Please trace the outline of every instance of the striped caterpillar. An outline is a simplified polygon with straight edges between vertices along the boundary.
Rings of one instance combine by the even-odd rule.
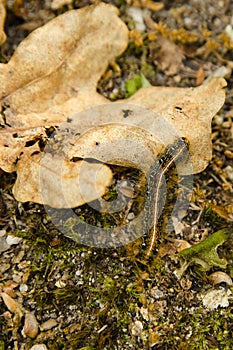
[[[147,199],[145,207],[145,213],[143,227],[144,232],[149,234],[148,235],[146,247],[145,256],[146,260],[151,256],[155,247],[158,236],[158,223],[159,217],[161,210],[161,204],[162,200],[161,196],[164,194],[165,176],[168,172],[170,170],[184,157],[188,150],[188,146],[187,142],[184,138],[180,138],[172,145],[168,146],[164,154],[159,159],[156,159],[155,163],[151,166],[148,175],[148,180]]]

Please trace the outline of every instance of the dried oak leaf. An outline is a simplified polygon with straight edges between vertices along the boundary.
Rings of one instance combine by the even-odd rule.
[[[87,7],[80,10],[73,10],[55,18],[42,27],[31,33],[18,47],[8,64],[0,64],[0,73],[1,87],[0,96],[3,113],[2,122],[6,127],[2,131],[1,160],[1,167],[7,171],[15,171],[12,160],[17,158],[26,142],[36,136],[45,134],[44,127],[61,123],[74,113],[94,105],[105,103],[106,99],[96,92],[96,84],[110,61],[123,52],[127,45],[127,38],[128,32],[126,26],[118,17],[116,8],[102,3],[96,6]],[[8,160],[8,155],[13,158]]]
[[[180,137],[185,137],[189,142],[190,159],[192,163],[192,169],[194,174],[203,171],[207,166],[212,157],[211,126],[211,122],[213,118],[225,102],[225,92],[223,88],[226,86],[226,82],[223,78],[217,77],[207,81],[202,85],[195,88],[150,87],[144,88],[136,92],[132,97],[127,100],[130,103],[138,104],[137,105],[154,111],[166,121],[166,125],[171,125]],[[187,175],[190,168],[184,167],[181,173]]]
[[[61,157],[48,154],[45,155],[43,160],[41,160],[42,154],[36,154],[29,157],[25,155],[18,164],[17,171],[17,180],[13,189],[14,196],[24,202],[29,200],[34,202],[46,204],[58,208],[69,208],[79,206],[102,196],[106,190],[106,186],[110,185],[112,178],[112,173],[108,166],[98,163],[94,164],[83,161],[72,162]]]
[[[22,179],[31,174],[24,174],[27,168],[31,170],[32,174],[38,174],[38,165],[36,157],[31,156],[41,153],[38,141],[46,138],[46,126],[57,126],[75,112],[82,110],[90,106],[104,103],[107,100],[96,92],[97,82],[110,62],[126,48],[128,40],[128,32],[126,26],[118,17],[116,8],[104,3],[79,10],[70,11],[54,19],[28,36],[18,47],[8,64],[0,64],[1,89],[0,94],[2,111],[1,124],[5,126],[1,131],[0,152],[1,150],[0,167],[6,171],[11,172],[17,170],[19,182],[14,191],[16,197],[22,200],[28,200],[32,196],[36,202],[40,194],[36,195],[34,185],[35,179],[31,176],[23,187],[28,195],[27,199],[21,195],[22,189],[17,197],[17,190]],[[111,171],[102,165],[100,172],[102,171],[99,193],[103,193],[101,189],[109,185],[111,178]],[[77,173],[79,164],[66,165],[66,177],[73,178],[74,169]],[[76,182],[70,181],[70,192],[75,191]],[[56,206],[60,206],[60,201],[58,197]],[[79,199],[75,205],[80,205]],[[94,199],[92,194],[89,200]],[[67,174],[69,166],[70,174]]]

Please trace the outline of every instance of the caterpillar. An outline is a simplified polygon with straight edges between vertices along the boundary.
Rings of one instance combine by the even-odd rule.
[[[165,179],[165,175],[184,157],[188,150],[188,142],[183,138],[178,138],[174,144],[168,146],[164,154],[158,159],[152,165],[149,170],[148,175],[147,196],[147,200],[145,206],[145,211],[143,227],[144,232],[148,233],[148,236],[146,244],[145,258],[149,259],[152,254],[155,247],[158,236],[158,223],[159,217],[161,210],[161,197],[164,192]]]

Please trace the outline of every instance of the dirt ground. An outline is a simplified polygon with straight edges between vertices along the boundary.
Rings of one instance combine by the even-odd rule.
[[[131,32],[129,46],[123,54],[110,64],[98,84],[98,92],[113,101],[129,96],[129,81],[142,73],[149,83],[156,86],[195,87],[219,68],[226,67],[226,102],[212,122],[213,157],[208,167],[201,173],[194,176],[192,194],[187,214],[182,220],[182,229],[175,228],[161,242],[153,259],[146,263],[140,258],[143,247],[141,239],[130,246],[113,249],[100,249],[87,247],[74,242],[60,233],[52,223],[43,205],[17,202],[11,194],[16,175],[0,171],[1,180],[0,199],[0,237],[2,245],[0,255],[0,290],[11,297],[10,302],[0,297],[0,349],[44,349],[55,350],[62,349],[103,350],[152,349],[165,350],[206,349],[225,350],[233,348],[233,290],[232,286],[233,270],[232,236],[218,248],[219,256],[227,261],[227,268],[211,267],[207,272],[200,264],[193,264],[186,269],[179,280],[176,275],[180,262],[173,259],[175,239],[192,244],[197,243],[218,230],[233,227],[233,83],[231,72],[233,65],[233,2],[229,0],[204,1],[192,0],[162,1],[161,10],[158,2],[147,0],[105,1],[114,5],[119,9],[120,17],[126,24]],[[51,1],[6,0],[7,16],[5,28],[8,40],[1,48],[0,59],[3,64],[7,62],[20,42],[33,30],[66,11],[92,5],[95,1],[73,1],[56,10],[51,9]],[[129,10],[133,5],[148,12],[144,23],[143,31],[138,31]],[[174,44],[182,59],[169,55],[164,48],[164,38]],[[121,169],[115,168],[115,178],[125,174],[138,178],[139,174],[131,169]],[[81,209],[81,214],[87,218],[93,214],[85,204]],[[151,22],[159,24],[156,30],[151,30]],[[213,307],[213,299],[219,300],[219,304]],[[2,246],[8,236],[9,246]],[[167,203],[168,209],[164,215],[168,215],[171,203]],[[217,272],[218,282],[212,282]],[[202,296],[209,296],[210,300]]]

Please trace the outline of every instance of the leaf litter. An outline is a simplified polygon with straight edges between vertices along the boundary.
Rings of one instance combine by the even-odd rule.
[[[190,279],[194,280],[195,286],[192,287],[190,291],[184,291],[183,284],[177,284],[177,281],[172,281],[172,287],[170,289],[168,283],[168,279],[166,279],[161,269],[161,271],[156,270],[159,269],[159,262],[157,262],[156,269],[153,268],[153,267],[149,268],[146,279],[145,285],[147,289],[146,291],[142,291],[142,286],[140,282],[140,275],[138,281],[135,283],[134,279],[132,279],[132,271],[131,274],[127,274],[127,261],[122,258],[121,258],[121,264],[123,259],[125,266],[124,273],[124,281],[127,280],[127,289],[122,280],[119,280],[120,284],[117,282],[117,278],[112,276],[111,283],[108,283],[106,281],[110,280],[110,277],[106,276],[105,287],[101,290],[102,280],[94,281],[96,277],[96,272],[92,275],[92,270],[88,268],[88,275],[93,276],[91,279],[83,283],[88,283],[88,289],[92,293],[92,288],[95,288],[95,293],[100,290],[100,294],[98,296],[95,294],[95,300],[97,298],[101,308],[101,303],[105,303],[105,308],[112,314],[114,314],[114,308],[109,307],[107,299],[104,300],[104,294],[111,293],[111,300],[117,303],[116,299],[114,299],[114,288],[113,287],[114,284],[118,287],[117,295],[120,299],[121,289],[123,284],[126,289],[124,290],[124,298],[128,296],[127,300],[133,300],[136,291],[140,294],[140,303],[143,303],[138,305],[144,305],[151,321],[149,319],[146,323],[145,320],[142,320],[136,311],[136,316],[130,318],[131,322],[129,320],[124,320],[123,314],[120,317],[122,324],[125,322],[126,326],[130,323],[134,325],[141,325],[142,331],[137,335],[137,340],[136,340],[136,335],[134,336],[132,333],[128,340],[125,340],[121,343],[122,348],[128,349],[133,345],[135,348],[147,348],[147,342],[144,339],[147,339],[148,330],[149,331],[149,342],[151,347],[153,344],[164,344],[165,347],[167,344],[166,342],[170,344],[168,345],[170,348],[174,348],[174,344],[172,340],[168,340],[169,336],[167,335],[175,332],[172,331],[177,326],[176,322],[172,320],[172,312],[169,316],[165,311],[167,310],[167,305],[165,304],[171,300],[171,297],[176,308],[171,310],[177,316],[177,319],[181,320],[182,313],[186,315],[190,322],[186,323],[187,326],[187,330],[184,330],[181,334],[180,332],[176,333],[175,339],[177,345],[177,340],[182,347],[187,340],[185,337],[190,337],[190,343],[192,345],[195,338],[195,343],[200,340],[195,333],[198,334],[198,331],[195,324],[196,320],[198,325],[198,329],[200,329],[200,325],[205,327],[204,320],[208,318],[208,313],[206,311],[204,313],[202,312],[201,317],[198,318],[196,306],[194,301],[196,300],[194,295],[196,290],[204,289],[202,280],[197,275],[193,278],[192,273],[196,273],[191,269],[191,276],[189,276]],[[22,106],[22,112],[20,112],[21,107],[19,102],[19,107],[17,107],[15,115],[13,110],[10,105],[8,117],[11,118],[12,125],[9,122],[10,126],[5,125],[5,121],[7,122],[7,105],[3,103],[4,107],[3,109],[6,111],[6,113],[3,113],[4,128],[8,129],[9,126],[14,134],[15,130],[17,134],[19,132],[20,137],[17,136],[16,133],[14,137],[16,142],[12,144],[6,139],[10,146],[9,154],[11,156],[15,156],[8,162],[8,159],[6,163],[4,159],[4,166],[11,168],[10,171],[15,171],[22,158],[22,169],[24,167],[26,168],[28,163],[26,160],[24,164],[24,157],[26,159],[28,158],[29,162],[35,157],[40,157],[44,146],[42,142],[38,145],[38,140],[47,141],[47,133],[45,132],[44,125],[47,125],[47,120],[49,120],[48,113],[51,107],[48,108],[46,106],[43,108],[43,103],[41,103],[41,109],[39,108],[27,114],[27,108],[24,111]],[[99,329],[93,329],[93,326],[91,327],[91,334],[87,324],[91,321],[88,319],[88,311],[90,314],[94,305],[88,304],[88,298],[85,299],[85,301],[79,301],[79,306],[75,308],[75,305],[72,305],[75,299],[80,298],[79,292],[77,291],[73,295],[70,289],[71,297],[69,306],[72,307],[72,314],[75,315],[75,326],[71,320],[71,326],[66,327],[65,323],[59,328],[59,332],[57,328],[53,331],[41,332],[36,338],[35,342],[32,340],[29,341],[30,336],[22,340],[23,343],[27,343],[28,349],[31,348],[31,345],[40,343],[40,345],[34,345],[33,348],[36,346],[44,349],[48,348],[42,343],[46,343],[49,346],[49,349],[56,348],[57,345],[53,344],[55,338],[57,342],[63,341],[57,337],[63,332],[63,337],[66,337],[66,346],[69,346],[70,348],[77,348],[78,343],[78,348],[86,347],[88,338],[88,344],[90,344],[90,347],[97,346],[96,343],[92,341],[96,331],[98,334],[98,344],[105,344],[111,338],[112,331],[115,329],[112,327],[110,333],[108,333],[108,327],[111,327],[111,325],[107,324],[107,321],[105,321],[99,326]],[[108,259],[104,252],[98,253],[96,252],[96,257],[95,254],[91,255],[91,260],[89,261],[87,254],[85,259],[83,259],[84,256],[79,255],[79,252],[76,251],[73,256],[71,252],[72,258],[74,260],[76,259],[77,276],[80,276],[74,280],[81,286],[82,279],[85,279],[85,273],[83,274],[83,267],[82,267],[83,261],[85,260],[89,267],[92,266],[95,259],[99,259],[98,264],[101,266],[101,275],[103,271],[107,271],[107,274],[109,274],[108,267],[102,266],[102,263],[105,259]],[[217,95],[219,97],[221,95],[220,100],[217,103],[219,107],[216,106],[212,109],[211,116],[207,120],[207,117],[205,118],[204,105],[205,104],[203,100],[201,104],[203,113],[204,125],[206,121],[208,132],[205,131],[204,134],[205,136],[204,138],[206,143],[206,135],[209,134],[209,148],[211,148],[210,139],[212,138],[210,136],[211,135],[210,123],[214,114],[215,114],[222,104],[224,99],[223,87],[225,83],[222,78],[219,78],[214,81],[217,82],[216,86],[217,91],[215,95],[218,100]],[[49,271],[49,281],[44,284],[41,293],[45,293],[47,298],[51,295],[49,290],[51,290],[51,283],[55,283],[56,275],[59,278],[58,281],[60,281],[65,285],[67,284],[67,279],[65,279],[66,273],[63,274],[63,271],[55,266],[56,264],[59,265],[56,261],[57,257],[54,256],[54,262],[56,262],[52,267],[49,262],[46,271]],[[90,153],[94,152],[94,149],[97,147],[91,148],[90,145],[92,143],[90,141],[96,140],[96,133],[98,134],[101,131],[94,128],[95,137],[91,138],[90,133],[88,133],[89,138],[85,139],[85,133],[81,134],[79,138],[78,137],[74,149],[70,149],[70,156],[64,161],[71,162],[71,153],[73,157],[76,153],[78,155],[78,152],[86,150]],[[228,308],[231,299],[229,297],[229,290],[226,291],[223,288],[220,288],[221,293],[219,293],[217,291],[211,294],[209,293],[211,299],[214,295],[216,296],[221,294],[222,300],[219,299],[218,303],[215,303],[215,306],[213,308],[208,301],[203,301],[205,303],[205,306],[214,309],[217,305],[222,308]],[[69,108],[67,108],[67,115],[65,115],[64,119],[60,118],[59,111],[60,105],[55,103],[54,106],[56,105],[56,111],[58,111],[58,116],[57,119],[52,120],[51,123],[48,121],[48,126],[46,130],[48,132],[49,126],[55,127],[62,125],[60,124],[62,119],[62,124],[65,121],[66,124],[68,118],[70,117]],[[62,291],[56,293],[56,300],[54,300],[57,308],[61,310],[59,311],[54,309],[54,314],[57,314],[57,319],[59,324],[61,322],[59,318],[59,312],[62,313],[62,309],[65,310],[65,303],[61,306],[57,299],[60,293],[60,297],[69,298],[68,295],[65,295],[65,286]],[[142,140],[142,135],[145,136],[144,134],[139,131],[139,137],[137,138],[139,145],[146,145],[146,149],[149,148],[149,151],[151,151],[152,141],[151,137],[147,135],[148,140],[147,139],[145,144],[145,139]],[[156,286],[157,289],[160,288],[160,295],[162,295],[164,300],[160,300],[161,298],[157,301],[146,292],[149,291],[150,294],[153,286]],[[153,105],[153,102],[156,104],[157,99],[152,102],[152,97],[150,101],[146,94],[141,98],[142,103],[139,105],[143,106],[144,108],[145,107]],[[148,153],[153,157],[150,158],[152,162],[152,158],[157,155],[157,151],[159,154],[165,145],[158,142],[159,138],[155,139],[155,144],[159,147],[154,152]],[[227,341],[227,335],[221,334],[220,317],[215,318],[215,328],[218,328],[220,330],[220,337],[222,336],[222,339],[216,341]],[[197,95],[193,96],[194,100],[201,98],[199,94],[202,95],[203,90],[197,90],[193,88],[189,89],[188,94],[190,98],[189,92],[196,91]],[[163,113],[161,113],[164,119],[166,116],[166,105],[164,105],[164,111],[163,111],[163,105],[158,103],[158,110],[156,109],[156,118],[157,118],[157,111],[159,116],[159,109],[161,109]],[[166,102],[166,94],[168,93],[176,95],[177,92],[183,89],[177,89],[169,91],[169,89],[164,90],[164,100]],[[172,113],[170,111],[171,119],[172,119],[172,114],[177,104],[168,99],[168,106],[171,108]],[[226,321],[230,321],[226,318],[226,313],[224,313],[225,310],[221,310],[221,318],[225,322],[224,327],[225,331],[227,326]],[[198,171],[202,171],[207,165],[211,156],[207,156],[200,167],[202,170],[197,170]],[[87,325],[86,327],[82,328],[81,324],[83,323],[79,316],[81,311],[86,318],[85,324]],[[108,100],[98,96],[98,103],[95,103],[97,105],[102,103],[111,104]],[[187,110],[185,110],[185,106],[188,109],[187,105],[190,100],[187,101],[186,98],[182,105],[182,114],[183,110],[186,115]],[[166,274],[168,277],[171,271],[169,260],[166,266]],[[37,268],[44,268],[36,264],[39,263],[43,263],[43,258],[39,258],[39,260],[36,262],[34,259],[34,262]],[[163,323],[159,322],[158,326],[150,322],[155,320],[161,319]],[[26,130],[17,130],[20,129],[19,123],[22,122],[26,129],[27,128],[27,133]],[[195,236],[192,236],[192,234],[186,235],[186,239],[191,241]],[[114,135],[116,137],[114,127],[110,128],[110,135]],[[185,232],[184,231],[187,227],[183,229],[182,232],[176,234],[182,237],[183,234],[185,238]],[[78,144],[79,139],[85,144],[79,149]],[[206,333],[204,332],[204,340],[210,344]],[[22,294],[17,291],[18,299],[22,301]],[[139,92],[132,96],[132,99],[136,98],[136,95],[143,92],[143,89],[138,91]],[[33,115],[36,122],[37,121],[34,128],[34,125],[31,125]],[[68,320],[70,316],[70,310],[66,314],[67,321],[69,325],[69,322]],[[98,266],[94,268],[97,268],[97,279],[99,278],[100,270],[98,269]],[[129,132],[130,138],[132,138],[132,126],[130,126],[130,132]],[[23,298],[24,302],[28,299],[27,292]],[[50,251],[48,243],[46,243],[46,252]],[[105,317],[104,311],[101,311],[101,319]],[[41,316],[36,312],[36,316],[41,322]],[[216,333],[213,332],[213,340],[217,339]],[[87,103],[84,108],[88,108],[93,105]],[[86,103],[86,96],[83,92],[84,104]],[[42,317],[43,320],[46,320],[47,317],[45,313]],[[196,108],[195,102],[193,102],[193,105],[197,110],[201,106],[198,105],[198,108]],[[35,285],[39,292],[40,284]],[[44,124],[40,124],[40,117],[42,121],[46,121]],[[38,236],[38,240],[42,241],[44,238]],[[40,226],[38,226],[38,235],[40,235],[39,230],[41,232]],[[69,283],[72,283],[73,278],[68,279]],[[15,339],[20,335],[15,332]],[[24,214],[24,210],[21,209],[22,218]],[[86,308],[83,310],[82,305],[85,305],[86,302]],[[93,325],[94,313],[92,315],[92,325]],[[144,303],[145,298],[147,298],[147,305]],[[33,304],[27,307],[31,309],[31,306],[33,310]],[[189,309],[193,316],[190,318]],[[18,138],[22,137],[22,144]],[[4,320],[6,320],[8,316],[4,315]],[[179,308],[183,310],[181,312],[177,311]],[[212,86],[212,90],[215,86],[214,82]],[[62,273],[62,279],[59,276],[60,273]],[[164,315],[166,314],[166,322],[163,321],[165,320]],[[183,95],[181,94],[181,102],[182,102]],[[146,102],[144,107],[144,101],[143,100],[145,98]],[[107,157],[106,153],[103,152],[103,155]],[[86,293],[85,287],[82,292]],[[17,341],[14,342],[16,349]],[[121,273],[119,272],[119,278],[121,278]],[[46,292],[46,288],[48,288],[49,293]],[[226,192],[223,192],[224,197],[226,195]],[[191,145],[195,142],[191,140]],[[15,151],[15,146],[19,148]],[[114,255],[112,257],[112,263],[114,259]],[[128,266],[132,270],[132,265]],[[41,294],[40,298],[43,298],[43,294]],[[119,325],[115,325],[114,321],[113,322],[114,327]],[[137,101],[133,103],[138,105]],[[17,158],[17,164],[15,165],[15,162]],[[127,159],[127,165],[130,159]],[[29,178],[29,184],[32,180]],[[33,238],[30,244],[33,244]],[[9,251],[3,254],[9,254]],[[219,320],[216,326],[216,320]],[[197,117],[200,115],[196,112]],[[56,241],[56,236],[55,236],[54,243]],[[34,277],[31,276],[35,283]],[[180,97],[176,101],[180,101]],[[192,119],[193,122],[195,121],[195,118]],[[180,134],[183,135],[184,130]],[[32,294],[36,292],[32,290]],[[85,296],[90,297],[91,294]],[[205,102],[209,103],[208,99]],[[83,107],[80,107],[81,112]],[[197,221],[198,224],[200,224],[200,221]],[[112,269],[112,264],[109,263]],[[54,278],[51,277],[54,273]],[[202,297],[202,294],[197,295]],[[31,298],[28,305],[31,303]],[[79,104],[76,105],[78,109]],[[208,109],[205,111],[209,113]],[[177,122],[178,123],[179,118],[177,118]],[[121,127],[118,125],[120,131]],[[16,222],[19,220],[15,218]],[[183,336],[183,343],[181,339]],[[180,106],[178,105],[178,111]],[[29,197],[32,196],[32,192]],[[207,203],[205,201],[203,205]],[[34,233],[30,232],[30,235]],[[6,273],[4,275],[6,279]],[[132,294],[126,294],[130,292]],[[176,297],[176,303],[174,297]],[[116,309],[118,308],[116,303]],[[72,340],[74,343],[71,344]],[[207,82],[207,87],[209,83]],[[104,129],[103,126],[100,127]],[[214,157],[216,157],[216,152]],[[214,163],[216,158],[214,158]],[[174,288],[176,288],[174,293]],[[203,298],[203,300],[208,300]],[[128,310],[128,315],[130,314]],[[149,325],[149,330],[147,327]],[[191,327],[191,332],[189,333]],[[129,340],[131,345],[129,345]],[[164,88],[161,88],[162,91]],[[100,102],[99,97],[101,98]],[[167,141],[170,142],[170,139]],[[132,157],[129,158],[132,160]],[[143,170],[146,171],[146,168]],[[179,290],[179,293],[176,292]],[[134,305],[137,305],[137,302]],[[14,91],[12,93],[14,95]],[[209,93],[211,95],[210,90]],[[43,98],[41,100],[43,102]],[[119,314],[117,316],[119,318]]]
[[[8,64],[0,64],[0,76],[2,83],[0,92],[2,109],[1,122],[1,150],[0,165],[5,172],[17,171],[18,177],[14,190],[14,197],[21,202],[30,201],[47,204],[56,207],[63,207],[64,200],[59,201],[60,192],[54,200],[43,199],[39,190],[38,172],[43,146],[47,141],[48,128],[56,128],[70,119],[76,128],[78,136],[75,142],[76,153],[69,151],[76,157],[82,157],[77,150],[79,145],[83,149],[83,142],[91,142],[86,138],[93,139],[97,128],[101,128],[102,135],[108,134],[118,143],[117,135],[111,135],[111,130],[117,127],[111,124],[106,131],[101,125],[101,118],[95,118],[95,125],[84,115],[83,120],[76,124],[77,113],[90,107],[109,103],[112,109],[117,109],[117,102],[111,102],[96,92],[96,86],[108,63],[125,50],[128,42],[128,32],[124,23],[119,19],[115,8],[104,3],[79,10],[69,11],[57,17],[33,32],[19,45]],[[156,135],[159,125],[164,129],[168,128],[161,124],[165,121],[181,137],[187,138],[190,144],[190,155],[194,173],[202,171],[208,164],[211,158],[211,120],[224,103],[224,91],[225,81],[221,78],[216,78],[200,87],[188,89],[152,87],[142,88],[126,102],[155,111],[156,116],[147,131]],[[69,187],[68,193],[73,193],[77,187],[76,179],[83,161],[70,164],[72,159],[68,157],[64,164],[66,177],[69,177],[69,185],[63,183],[63,188]],[[100,190],[90,192],[96,193],[95,197],[86,195],[87,203],[105,193],[111,181],[111,173],[106,166],[102,166],[98,177],[100,181],[94,186]],[[67,198],[67,203],[73,207],[83,204],[80,198],[81,194],[77,192],[77,198],[73,201]],[[82,136],[82,123],[94,130]],[[95,159],[107,162],[108,155],[100,155],[96,152]],[[130,139],[132,134],[127,125],[123,124],[126,138]],[[136,127],[139,123],[138,119],[144,119],[145,111],[141,116],[131,121]],[[174,134],[164,140],[166,146],[174,141]],[[127,152],[127,146],[117,157],[124,159]],[[53,168],[52,173],[60,164],[54,165],[59,159],[54,158],[51,164]],[[28,166],[34,176],[24,172]],[[60,184],[56,179],[53,194]],[[110,124],[112,120],[110,116],[103,121]],[[185,164],[182,173],[190,172]],[[140,169],[142,161],[134,165]],[[58,173],[58,179],[63,178],[62,174]],[[104,12],[105,22],[101,21]],[[97,113],[101,114],[101,109],[97,109]],[[137,135],[139,144],[141,136]],[[86,153],[90,153],[89,148]]]

